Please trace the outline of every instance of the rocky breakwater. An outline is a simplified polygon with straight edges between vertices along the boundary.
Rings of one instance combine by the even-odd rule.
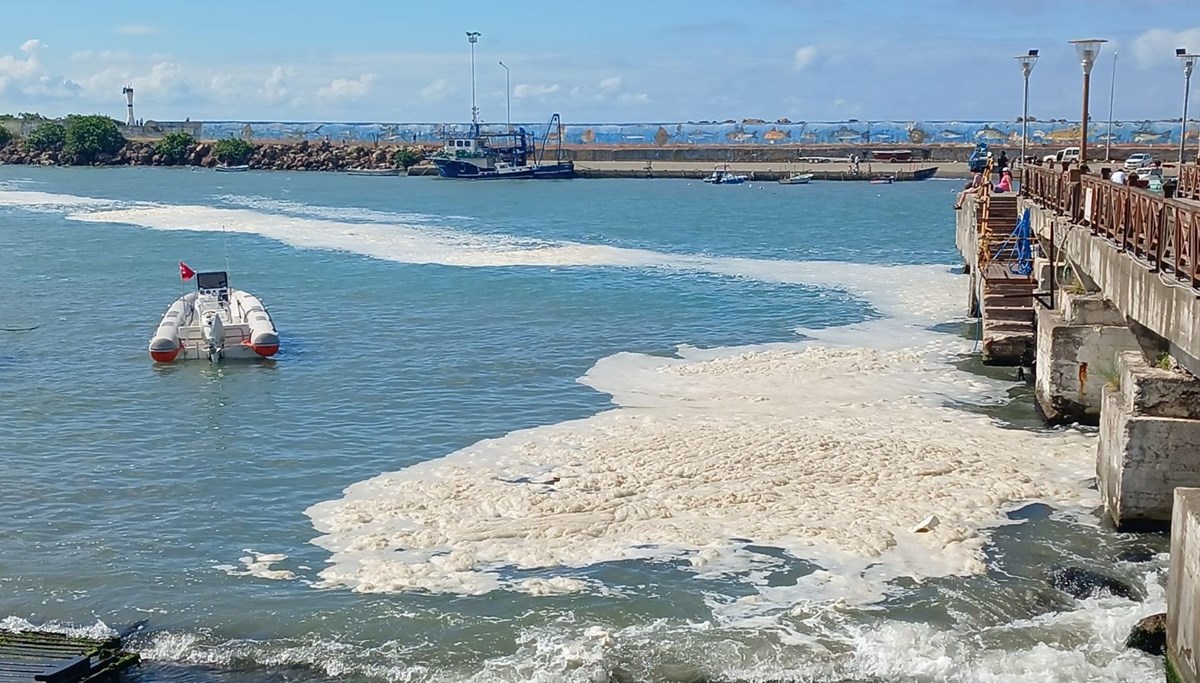
[[[336,144],[326,141],[314,142],[300,141],[292,143],[267,143],[252,145],[250,156],[245,162],[251,169],[297,171],[343,171],[351,169],[390,169],[403,167],[396,158],[402,149],[410,150],[409,159],[417,162],[429,152],[424,148],[393,145],[360,145]],[[100,155],[89,165],[104,166],[185,166],[212,167],[219,165],[214,142],[196,142],[189,145],[179,155],[169,155],[159,152],[154,141],[129,141],[113,155]],[[78,161],[61,149],[35,150],[15,141],[0,148],[0,163],[49,166],[60,165],[76,165]]]

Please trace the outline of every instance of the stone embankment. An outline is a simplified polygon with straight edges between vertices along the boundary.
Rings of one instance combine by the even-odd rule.
[[[403,147],[395,145],[348,145],[334,144],[327,141],[315,142],[302,141],[295,143],[273,143],[256,145],[252,154],[246,163],[253,169],[300,171],[342,171],[350,169],[387,169],[400,167],[395,161],[395,154]],[[220,164],[214,153],[214,142],[200,142],[190,145],[180,158],[173,159],[157,153],[153,142],[129,141],[115,155],[102,157],[93,164],[103,166],[189,166],[212,167]],[[0,149],[0,163],[49,166],[58,165],[70,165],[72,161],[68,155],[58,150],[39,151],[26,149],[18,143],[11,143]],[[429,152],[424,149],[418,149],[423,155]]]

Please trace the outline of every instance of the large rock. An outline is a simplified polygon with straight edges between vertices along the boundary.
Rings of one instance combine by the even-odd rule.
[[[1126,647],[1140,650],[1155,656],[1161,656],[1165,653],[1166,635],[1166,613],[1160,613],[1142,619],[1134,626],[1125,642]]]
[[[1141,602],[1142,597],[1128,584],[1112,577],[1090,570],[1078,567],[1067,566],[1052,568],[1047,574],[1047,579],[1052,586],[1078,599],[1084,599],[1094,597],[1105,592],[1115,596]]]

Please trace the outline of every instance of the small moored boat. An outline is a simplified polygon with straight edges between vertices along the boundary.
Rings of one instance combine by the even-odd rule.
[[[779,179],[778,183],[786,185],[791,185],[808,184],[813,179],[814,175],[813,173],[793,173],[785,177]]]
[[[733,173],[728,164],[721,164],[714,167],[712,174],[703,180],[703,182],[716,185],[724,184],[729,185],[745,183],[749,179],[747,175]]]
[[[149,354],[155,362],[170,363],[177,359],[190,360],[207,359],[215,363],[223,358],[238,359],[269,358],[279,350],[279,335],[265,306],[258,298],[247,292],[229,288],[227,272],[221,271],[195,273],[181,262],[181,275],[185,280],[195,275],[198,289],[176,299],[165,313],[149,344]]]
[[[214,167],[214,170],[218,172],[243,172],[249,169],[249,165],[245,165],[225,166],[219,165]]]
[[[398,176],[403,173],[403,169],[393,168],[372,169],[358,168],[346,169],[346,175],[357,176]]]

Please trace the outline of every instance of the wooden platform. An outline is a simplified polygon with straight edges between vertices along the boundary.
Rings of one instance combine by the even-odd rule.
[[[0,683],[104,683],[118,681],[122,671],[139,663],[139,656],[121,649],[121,638],[115,637],[98,639],[35,631],[16,632],[0,630]]]

